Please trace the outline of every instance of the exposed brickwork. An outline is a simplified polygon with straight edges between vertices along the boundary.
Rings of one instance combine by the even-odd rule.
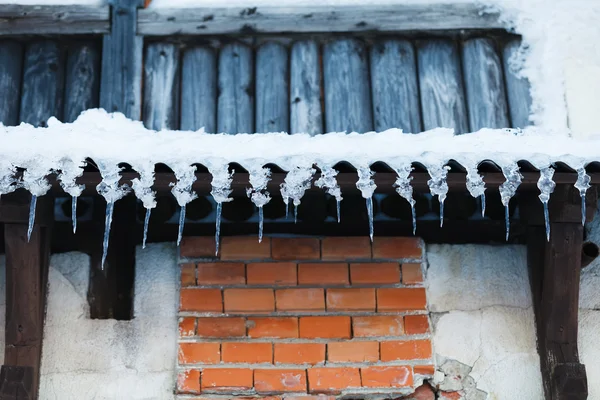
[[[422,243],[416,238],[376,238],[373,244],[366,238],[265,238],[260,245],[255,237],[227,237],[222,239],[220,256],[214,256],[214,238],[184,238],[181,249],[181,275],[177,393],[199,399],[210,399],[331,400],[346,396],[362,397],[366,394],[389,393],[392,399],[412,392],[414,383],[433,375],[433,353],[421,263]]]

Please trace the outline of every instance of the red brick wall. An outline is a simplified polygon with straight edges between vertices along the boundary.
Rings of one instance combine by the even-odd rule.
[[[291,399],[298,395],[328,394],[332,396],[351,393],[363,394],[380,393],[400,394],[412,392],[420,377],[433,374],[432,348],[421,269],[422,245],[418,238],[376,238],[372,246],[367,238],[266,238],[260,245],[255,237],[227,237],[222,240],[220,258],[214,259],[214,239],[204,237],[190,237],[183,240],[181,247],[181,279],[179,333],[179,376],[176,390],[181,394],[201,394],[205,398],[231,398],[235,395],[263,398]]]

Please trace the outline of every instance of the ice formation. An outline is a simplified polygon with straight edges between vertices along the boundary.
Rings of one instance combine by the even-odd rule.
[[[499,188],[502,203],[505,208],[506,241],[508,241],[510,230],[510,225],[509,204],[511,199],[515,194],[522,181],[522,176],[520,173],[518,164],[515,162],[502,167],[502,171],[506,179],[506,180]]]
[[[132,179],[132,187],[136,196],[142,203],[146,211],[144,220],[143,237],[143,242],[142,247],[145,248],[146,244],[150,218],[152,209],[156,207],[157,203],[155,197],[156,193],[151,189],[154,183],[155,173],[155,165],[150,161],[135,166],[134,167],[139,174],[139,178]]]
[[[444,226],[443,225],[444,215],[444,203],[449,189],[447,182],[447,175],[450,167],[444,165],[445,164],[432,164],[426,165],[429,174],[431,178],[427,183],[429,187],[431,194],[435,196],[437,194],[440,206],[440,227]]]
[[[46,194],[51,187],[51,186],[46,177],[48,175],[52,172],[52,164],[48,163],[49,160],[43,159],[35,159],[26,163],[28,167],[23,173],[22,180],[20,183],[23,187],[31,193],[31,197],[27,236],[29,242],[34,227],[36,210],[37,198]]]
[[[582,221],[582,225],[585,225],[586,219],[586,191],[590,188],[590,184],[591,178],[586,172],[584,167],[579,167],[577,170],[578,177],[576,182],[574,186],[579,190],[581,198]]]
[[[485,217],[485,208],[486,204],[485,199],[485,184],[482,176],[478,172],[477,165],[470,166],[465,166],[467,171],[466,184],[467,189],[471,195],[475,198],[481,198],[481,209],[482,217]]]
[[[308,167],[294,166],[287,174],[281,186],[281,194],[286,207],[286,217],[289,206],[289,200],[292,199],[294,207],[295,218],[297,215],[297,209],[306,190],[310,189],[313,175],[316,172],[314,168]]]
[[[554,169],[550,167],[547,167],[540,170],[540,177],[537,183],[537,186],[540,191],[539,198],[543,205],[547,240],[548,242],[550,239],[550,224],[548,206],[549,199],[551,194],[554,190],[556,185],[552,179],[554,174]]]
[[[179,225],[178,232],[177,243],[178,247],[181,242],[185,220],[186,209],[186,205],[198,197],[192,190],[192,186],[196,179],[195,173],[196,171],[196,166],[185,163],[178,163],[172,167],[177,180],[176,184],[172,184],[172,193],[180,207]]]
[[[229,197],[232,191],[231,187],[234,171],[229,172],[227,163],[221,163],[214,166],[209,166],[209,172],[212,176],[211,186],[212,186],[211,194],[217,205],[216,216],[216,225],[215,240],[216,246],[215,251],[215,255],[218,255],[219,250],[220,232],[222,205],[225,202],[229,202],[234,199]]]
[[[417,234],[416,233],[416,217],[415,206],[416,202],[413,197],[413,189],[410,183],[413,178],[409,176],[413,169],[410,164],[406,164],[398,168],[396,168],[397,178],[395,183],[396,191],[399,195],[408,201],[411,207],[412,220],[413,230],[413,235]]]
[[[322,166],[321,169],[321,174],[320,178],[315,181],[315,186],[323,189],[332,196],[336,199],[336,206],[337,218],[338,224],[340,221],[340,204],[342,200],[341,190],[337,182],[336,178],[338,171],[333,168],[329,166]]]
[[[247,188],[247,194],[253,203],[259,210],[259,243],[262,243],[263,233],[264,217],[263,208],[271,199],[270,195],[267,190],[267,186],[271,176],[271,169],[264,167],[256,168],[249,171],[249,182],[252,188]]]
[[[77,163],[69,158],[63,158],[59,163],[59,169],[60,171],[57,177],[60,183],[61,188],[72,197],[72,205],[71,214],[73,230],[73,233],[76,233],[77,223],[77,201],[84,189],[84,185],[77,184],[76,179],[83,175],[83,168],[85,164],[83,161]]]
[[[369,233],[371,241],[373,241],[374,235],[374,228],[373,224],[374,220],[373,209],[373,195],[376,188],[376,185],[373,179],[374,173],[368,165],[362,165],[357,170],[359,179],[356,184],[356,186],[361,192],[363,198],[365,198],[369,222]]]

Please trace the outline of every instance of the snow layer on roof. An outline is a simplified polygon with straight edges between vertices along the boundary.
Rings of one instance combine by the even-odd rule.
[[[94,6],[100,6],[105,5],[109,2],[106,0],[0,0],[0,4],[6,4],[25,5],[29,6],[42,5],[71,5]]]

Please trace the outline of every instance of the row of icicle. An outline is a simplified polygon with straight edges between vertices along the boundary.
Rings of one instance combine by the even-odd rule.
[[[107,200],[103,246],[102,267],[105,262],[114,207],[115,202],[125,196],[132,189],[127,185],[119,185],[120,171],[119,167],[103,168],[99,165],[103,181],[96,187],[98,193]],[[294,219],[297,219],[297,209],[306,190],[310,188],[316,170],[311,167],[297,167],[288,172],[280,189],[286,208],[286,218],[291,199],[294,207]],[[231,185],[234,172],[229,172],[227,164],[208,169],[212,176],[211,193],[217,204],[216,229],[215,237],[216,245],[215,254],[219,253],[219,241],[222,204],[231,201]],[[172,192],[180,207],[180,212],[177,245],[181,242],[186,211],[186,205],[197,197],[191,188],[195,180],[196,166],[174,169],[177,182],[172,184]],[[132,180],[132,187],[137,197],[141,199],[146,210],[144,221],[143,246],[145,248],[151,210],[156,206],[155,193],[151,189],[154,179],[154,166],[149,163],[139,170],[140,177]],[[263,236],[263,207],[272,199],[266,189],[272,172],[267,168],[264,167],[249,171],[251,187],[247,189],[247,195],[259,209],[259,230],[258,239],[261,243]],[[0,180],[0,195],[12,192],[18,187],[23,187],[32,193],[29,219],[28,240],[33,230],[38,193],[46,193],[50,185],[45,178],[34,180],[43,190],[33,190],[32,184],[27,185],[11,176],[4,175]],[[499,188],[502,203],[505,207],[506,241],[509,237],[509,202],[516,192],[522,180],[518,165],[515,163],[501,168],[506,180]],[[450,167],[443,165],[429,165],[427,168],[431,178],[428,182],[431,194],[438,197],[440,205],[440,226],[443,226],[444,214],[444,202],[448,192],[447,175]],[[369,234],[372,242],[374,233],[373,226],[373,196],[376,186],[373,177],[375,173],[367,165],[357,169],[359,178],[356,185],[365,199],[369,221]],[[416,233],[415,203],[410,175],[412,168],[409,164],[402,168],[396,169],[397,179],[394,185],[398,194],[409,202],[412,212],[413,235]],[[551,238],[548,210],[548,203],[555,186],[553,179],[554,168],[548,167],[540,170],[540,176],[537,185],[540,191],[539,199],[543,203],[547,239]],[[337,219],[340,223],[340,203],[342,199],[341,191],[336,178],[338,171],[330,167],[322,167],[320,178],[313,182],[337,200]],[[83,190],[83,185],[75,185],[75,180],[79,175],[60,172],[59,180],[64,190],[72,196],[72,219],[74,234],[77,227],[76,215],[77,199]],[[482,216],[485,216],[485,183],[475,168],[467,169],[467,189],[473,197],[481,199]],[[574,186],[580,191],[582,209],[582,224],[585,224],[585,194],[590,185],[590,178],[583,167],[577,170],[578,177]]]

